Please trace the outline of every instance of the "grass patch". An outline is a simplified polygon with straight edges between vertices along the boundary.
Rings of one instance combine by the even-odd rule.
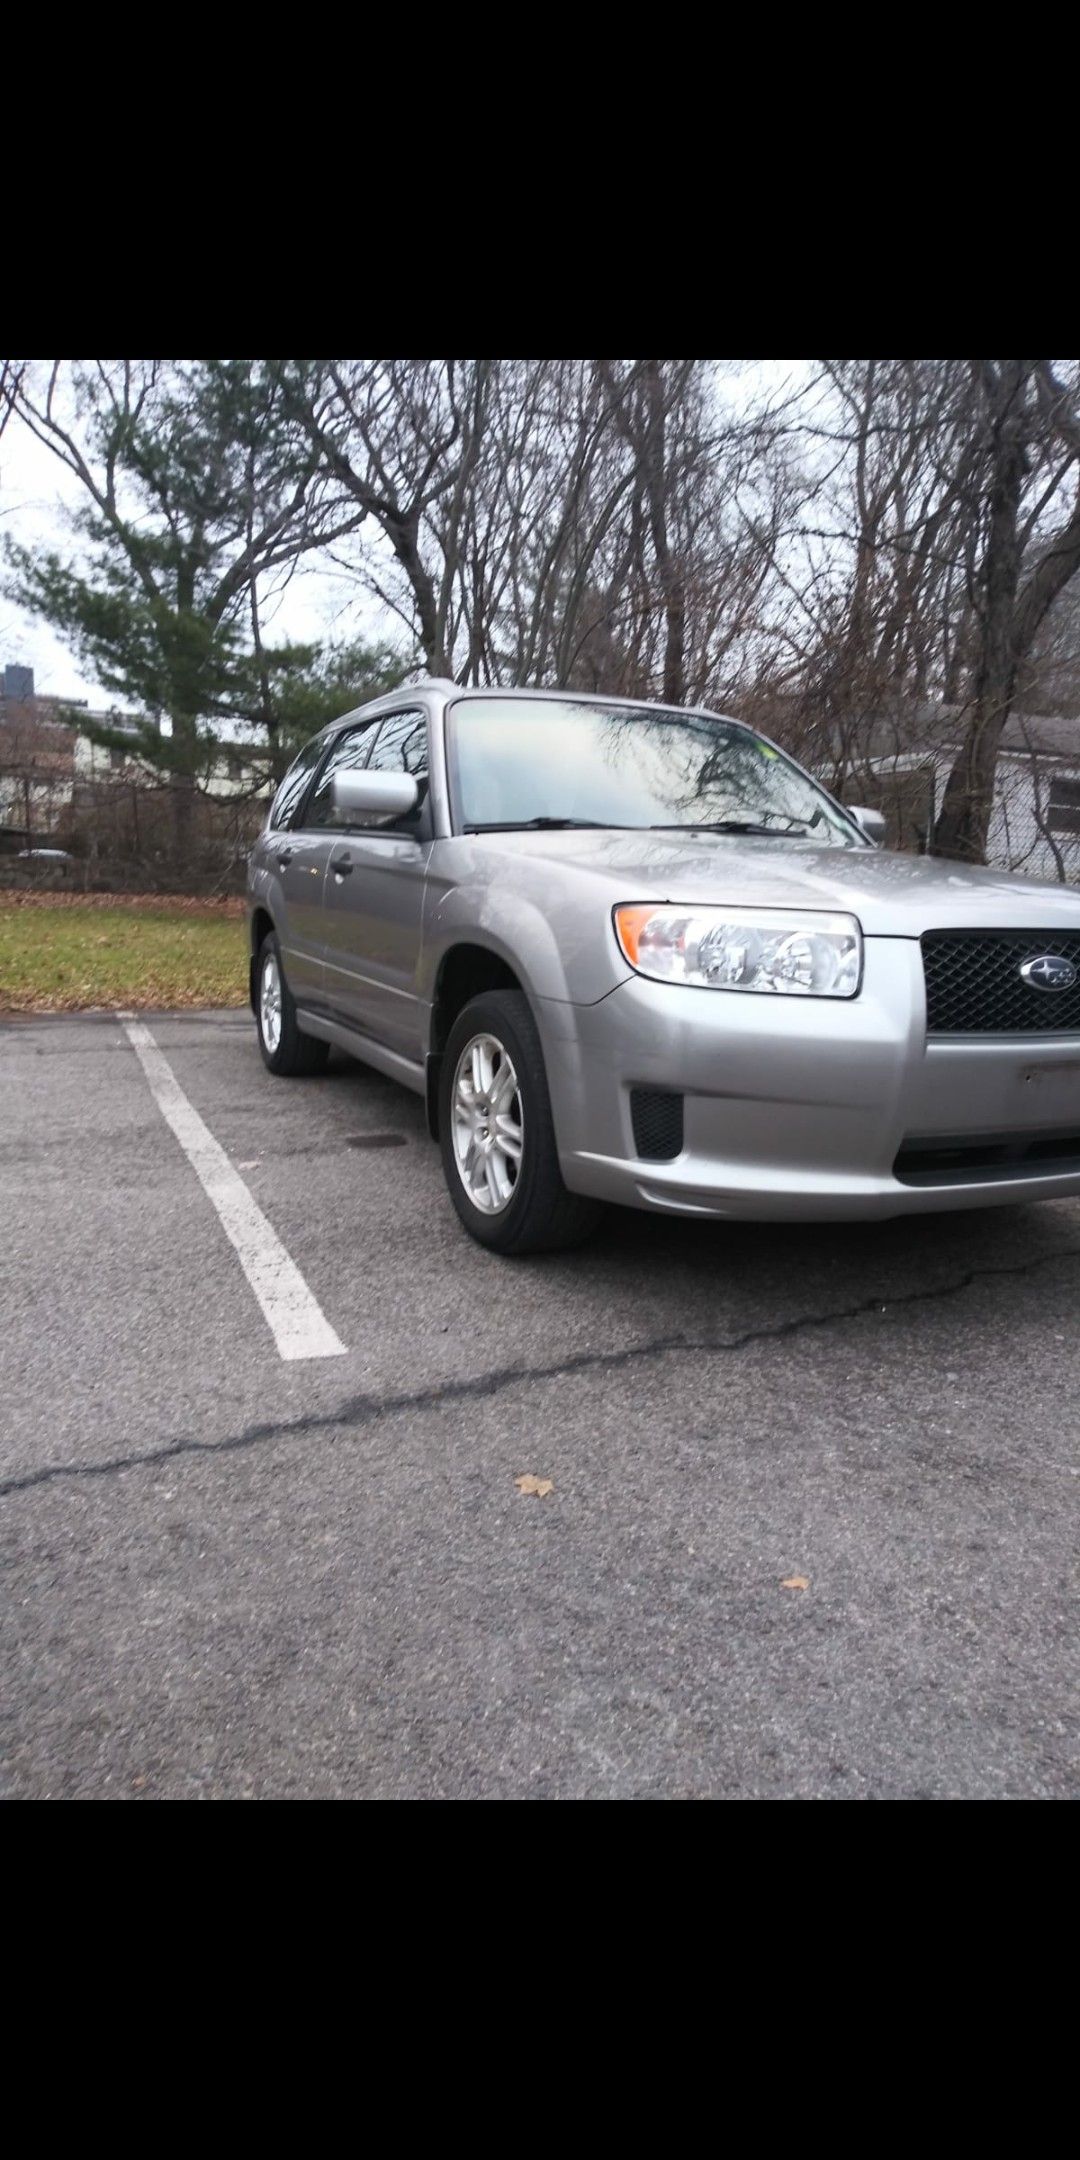
[[[245,926],[235,903],[173,906],[163,898],[109,900],[113,896],[95,896],[91,904],[54,905],[21,895],[17,900],[0,897],[0,1012],[46,1012],[90,1008],[148,1008],[238,1006],[247,1000],[247,951]]]

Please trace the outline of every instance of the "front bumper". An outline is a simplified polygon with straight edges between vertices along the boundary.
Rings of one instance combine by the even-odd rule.
[[[543,1000],[539,1011],[563,1178],[570,1190],[654,1211],[777,1220],[871,1218],[1080,1194],[1080,1163],[1065,1170],[1022,1163],[906,1184],[893,1171],[901,1147],[923,1139],[1080,1132],[1080,1037],[928,1039],[921,951],[917,939],[868,938],[861,994],[853,1000],[809,999],[692,989],[631,977],[593,1006]],[[683,1149],[672,1161],[646,1161],[636,1154],[629,1097],[635,1087],[677,1091],[684,1099]]]

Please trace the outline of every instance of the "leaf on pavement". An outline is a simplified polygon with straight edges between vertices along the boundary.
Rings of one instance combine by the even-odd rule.
[[[524,1474],[515,1478],[514,1482],[519,1492],[525,1495],[531,1495],[542,1499],[553,1493],[554,1485],[552,1480],[539,1478],[531,1474]]]
[[[791,1590],[804,1591],[809,1588],[809,1579],[800,1575],[794,1575],[782,1581],[781,1587]]]

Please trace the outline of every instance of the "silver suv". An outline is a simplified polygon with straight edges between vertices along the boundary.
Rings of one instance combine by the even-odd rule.
[[[604,1200],[667,1213],[777,1219],[879,1217],[1080,1193],[1080,894],[995,872],[880,851],[877,814],[843,808],[774,744],[730,718],[563,692],[473,691],[435,680],[348,713],[306,746],[282,782],[249,865],[251,996],[265,1065],[282,1076],[319,1071],[333,1043],[423,1095],[455,1208],[469,1231],[487,1246],[516,1255],[578,1240]]]

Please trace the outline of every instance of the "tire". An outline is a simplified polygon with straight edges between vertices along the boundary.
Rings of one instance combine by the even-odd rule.
[[[285,978],[278,938],[270,931],[261,943],[256,963],[254,1005],[260,1051],[266,1068],[276,1076],[301,1077],[314,1075],[326,1067],[330,1046],[325,1042],[303,1034],[297,1025],[295,1004]],[[267,1038],[274,1033],[272,1009],[264,999],[265,978],[272,969],[275,973],[279,994],[277,1041],[273,1043]]]
[[[520,991],[496,990],[478,995],[465,1006],[452,1027],[443,1056],[439,1083],[439,1132],[445,1178],[454,1205],[464,1226],[479,1243],[506,1256],[519,1256],[577,1245],[592,1231],[602,1212],[598,1204],[567,1191],[560,1173],[541,1044],[528,1002]]]

